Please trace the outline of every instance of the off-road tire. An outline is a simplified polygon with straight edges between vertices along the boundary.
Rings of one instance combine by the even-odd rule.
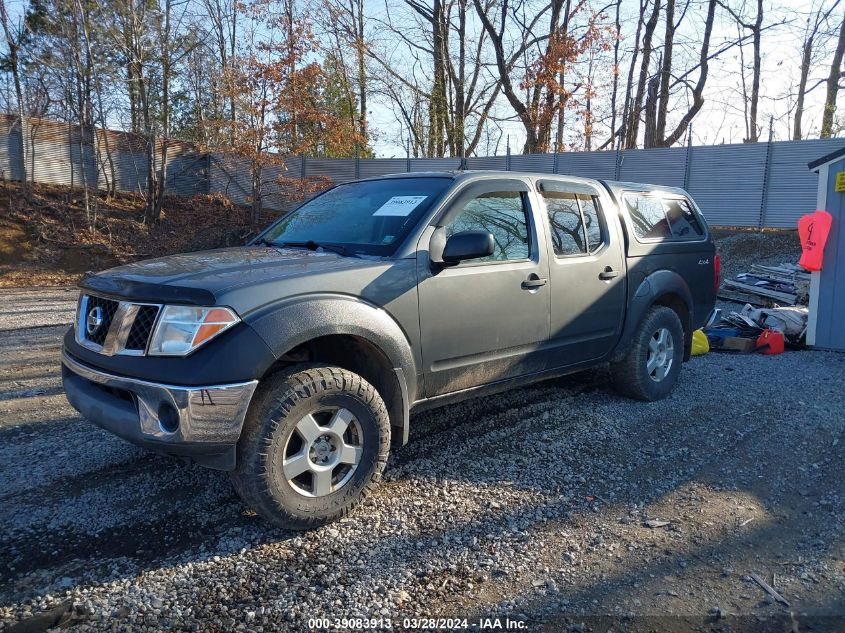
[[[390,422],[384,402],[374,387],[357,374],[337,367],[298,365],[267,377],[259,386],[248,411],[237,449],[237,465],[231,476],[235,490],[248,506],[270,522],[280,527],[301,530],[314,528],[341,518],[350,512],[378,483],[385,466],[390,446]],[[321,497],[305,497],[291,486],[282,469],[285,447],[299,420],[321,406],[340,406],[354,413],[360,425],[363,439],[361,458],[349,481],[339,489]]]
[[[655,401],[666,397],[672,390],[676,384],[683,360],[684,350],[684,334],[681,321],[677,313],[669,307],[655,305],[646,313],[625,355],[620,361],[611,363],[611,372],[615,387],[622,395],[644,401]],[[673,340],[672,362],[666,375],[659,382],[652,378],[647,369],[649,350],[649,343],[653,336],[663,328],[669,331]]]

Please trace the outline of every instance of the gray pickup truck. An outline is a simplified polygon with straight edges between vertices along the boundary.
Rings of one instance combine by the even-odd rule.
[[[337,185],[281,217],[247,246],[171,256],[118,267],[83,279],[76,322],[63,341],[63,380],[68,400],[84,417],[122,438],[159,452],[186,457],[208,467],[230,471],[235,488],[249,506],[280,527],[310,528],[341,517],[378,483],[391,446],[408,442],[410,413],[608,362],[618,392],[648,402],[668,395],[690,353],[692,332],[704,324],[713,308],[719,273],[718,257],[704,220],[688,193],[679,189],[551,175],[507,172],[440,172],[395,175]]]

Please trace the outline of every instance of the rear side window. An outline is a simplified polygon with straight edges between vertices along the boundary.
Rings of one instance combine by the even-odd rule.
[[[685,199],[666,198],[663,201],[669,223],[674,237],[684,239],[694,239],[703,235],[702,227],[689,202]]]
[[[624,197],[625,202],[636,236],[641,239],[696,239],[704,234],[701,225],[687,200],[682,198],[629,194]]]
[[[542,190],[548,212],[551,238],[555,254],[561,256],[583,255],[594,252],[603,244],[603,234],[601,218],[595,197],[588,195]]]
[[[522,193],[514,191],[501,191],[482,194],[468,201],[446,227],[447,237],[459,232],[474,230],[484,230],[492,233],[494,240],[494,251],[492,255],[472,261],[499,261],[528,259],[530,254],[529,233],[527,215]]]

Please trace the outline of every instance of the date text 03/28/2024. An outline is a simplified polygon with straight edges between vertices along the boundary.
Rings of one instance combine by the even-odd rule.
[[[328,630],[446,630],[523,630],[528,629],[526,621],[507,618],[480,618],[474,622],[464,618],[407,617],[400,620],[394,620],[390,618],[313,618],[308,620],[309,629]]]

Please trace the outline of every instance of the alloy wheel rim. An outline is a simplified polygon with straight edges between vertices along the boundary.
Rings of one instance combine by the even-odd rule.
[[[659,328],[650,339],[648,345],[648,353],[646,363],[646,368],[650,378],[656,382],[660,382],[667,376],[671,369],[674,361],[674,342],[671,332],[666,328]]]
[[[288,484],[298,493],[307,497],[322,497],[336,492],[348,483],[360,463],[363,450],[363,437],[360,424],[351,411],[341,407],[319,409],[299,419],[285,445],[282,469]]]

